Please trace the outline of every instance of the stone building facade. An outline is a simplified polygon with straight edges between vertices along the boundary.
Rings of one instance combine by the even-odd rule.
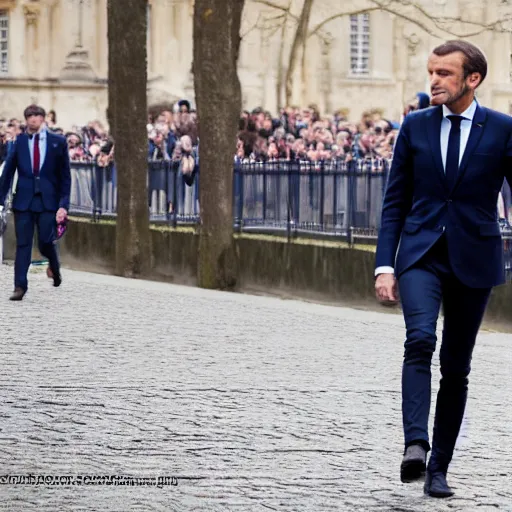
[[[481,25],[497,20],[505,20],[512,15],[512,4],[502,0],[418,0],[417,7],[399,7],[409,10],[388,12],[377,10],[371,0],[343,1],[345,16],[331,0],[314,0],[309,27],[310,32],[321,26],[300,49],[291,102],[298,105],[317,104],[324,114],[343,107],[356,120],[366,108],[380,108],[387,117],[398,121],[404,104],[418,92],[427,90],[426,58],[433,46],[450,37],[443,29],[461,34],[476,33],[468,39],[479,45],[487,55],[490,66],[489,75],[478,94],[483,104],[510,114],[512,102],[512,85],[511,78],[512,46],[511,35],[504,23],[495,30],[481,32]],[[59,125],[65,129],[96,119],[106,122],[108,64],[106,0],[0,0],[0,117],[20,116],[25,105],[33,101],[57,112]],[[284,87],[278,92],[278,84],[283,84],[288,66],[290,50],[303,0],[256,0],[247,0],[243,17],[239,74],[242,84],[244,108],[261,106],[274,112],[285,102]],[[148,0],[148,98],[150,104],[187,98],[193,102],[192,51],[192,28],[193,0]],[[458,26],[453,20],[462,14],[475,25]],[[359,12],[368,7],[370,12]]]

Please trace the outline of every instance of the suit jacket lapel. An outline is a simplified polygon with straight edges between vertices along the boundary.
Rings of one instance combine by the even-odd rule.
[[[438,175],[444,185],[445,179],[445,174],[442,160],[440,138],[442,115],[442,107],[439,106],[431,110],[427,123],[427,132],[429,143],[431,147],[433,159],[438,172]]]
[[[487,115],[486,110],[477,104],[477,107],[474,116],[469,136],[463,156],[460,164],[457,179],[454,188],[459,184],[464,175],[471,156],[477,147],[482,135],[484,131],[484,126]]]
[[[20,141],[21,146],[22,145],[20,153],[21,155],[25,155],[26,160],[25,164],[32,174],[33,171],[29,145],[29,139],[27,134],[25,134],[19,139]]]
[[[45,139],[46,141],[46,146],[44,155],[44,159],[43,160],[43,155],[41,155],[40,174],[42,174],[45,166],[45,164],[48,160],[48,152],[50,151],[51,143],[50,138],[50,134],[47,130]]]

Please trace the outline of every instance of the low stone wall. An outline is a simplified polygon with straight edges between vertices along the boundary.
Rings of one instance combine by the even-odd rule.
[[[268,235],[236,235],[236,244],[241,263],[240,292],[262,293],[377,310],[400,311],[398,307],[387,308],[377,303],[374,297],[374,253],[371,247],[350,248],[343,243],[307,240],[294,240],[290,242],[283,238]],[[67,233],[59,243],[59,249],[63,265],[71,268],[104,273],[113,273],[115,264],[115,223],[106,221],[95,223],[87,219],[72,219]],[[153,269],[150,278],[179,284],[196,285],[196,275],[198,244],[198,237],[192,228],[169,229],[154,226],[151,230]],[[494,289],[487,312],[486,323],[500,329],[509,330],[512,326],[512,283]],[[4,259],[13,259],[15,250],[14,227],[9,225],[4,242]],[[34,248],[34,257],[39,258],[38,250]]]

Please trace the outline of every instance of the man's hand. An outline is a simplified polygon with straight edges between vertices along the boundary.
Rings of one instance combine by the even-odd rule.
[[[67,210],[64,208],[59,208],[56,215],[56,222],[59,223],[64,221],[67,217]]]
[[[398,302],[398,290],[397,281],[394,274],[388,273],[384,273],[378,275],[375,282],[375,286],[376,296],[379,301],[384,302],[390,303],[394,303]]]

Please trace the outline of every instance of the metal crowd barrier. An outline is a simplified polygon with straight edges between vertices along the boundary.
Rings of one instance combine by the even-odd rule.
[[[247,231],[261,231],[273,233],[285,233],[289,236],[305,235],[351,239],[355,229],[378,229],[383,195],[389,168],[388,160],[367,160],[347,161],[339,160],[314,162],[310,161],[275,161],[246,163],[236,162],[234,168],[234,222],[237,229]]]
[[[198,188],[198,171],[194,171],[191,185],[186,184],[187,179],[181,171],[180,162],[158,161],[149,161],[148,166],[148,199],[150,211],[150,221],[155,222],[163,222],[175,225],[185,223],[199,223]],[[117,174],[115,164],[104,167],[86,163],[71,163],[72,184],[70,202],[70,212],[74,214],[91,216],[95,219],[115,216],[117,211]]]
[[[367,233],[367,239],[378,228],[383,195],[389,168],[388,160],[373,159],[349,161],[337,160],[317,162],[299,161],[235,162],[233,170],[233,208],[235,229],[239,231],[256,231],[272,233],[286,233],[291,236],[307,234],[331,237],[364,237],[362,230]],[[180,162],[150,161],[148,165],[148,197],[151,221],[167,223],[173,225],[198,223],[200,214],[199,193],[200,172],[197,165],[192,176],[185,176],[181,170]],[[92,164],[72,163],[71,213],[82,215],[92,215],[95,219],[104,216],[116,216],[117,183],[115,166],[101,167]]]
[[[286,161],[246,162],[235,160],[233,170],[233,203],[234,229],[238,231],[286,235],[290,238],[297,236],[331,238],[347,241],[352,244],[357,242],[374,244],[376,242],[384,193],[391,161],[380,159],[362,159],[349,161],[338,160],[314,162],[310,161]],[[148,198],[151,221],[170,225],[197,224],[200,218],[199,187],[200,174],[198,165],[191,176],[183,175],[179,161],[148,161]],[[91,216],[95,219],[116,216],[117,180],[115,165],[100,167],[93,164],[72,163],[72,185],[70,210],[73,214]],[[512,231],[506,222],[502,226],[506,272],[512,274]]]
[[[238,231],[286,235],[290,238],[297,236],[331,238],[347,241],[351,244],[358,242],[375,244],[377,237],[383,198],[391,162],[384,159],[365,159],[346,161],[340,160],[325,161],[289,161],[243,162],[235,160],[233,170],[233,203],[234,229]],[[179,161],[148,161],[147,177],[150,221],[175,226],[182,224],[197,224],[200,219],[199,184],[200,176],[198,164],[191,175],[184,175]],[[115,217],[117,209],[117,172],[114,164],[104,167],[89,163],[73,163],[71,167],[72,186],[70,201],[70,212],[75,215],[89,216],[94,219]],[[507,222],[501,222],[506,272],[512,276],[512,229]]]

